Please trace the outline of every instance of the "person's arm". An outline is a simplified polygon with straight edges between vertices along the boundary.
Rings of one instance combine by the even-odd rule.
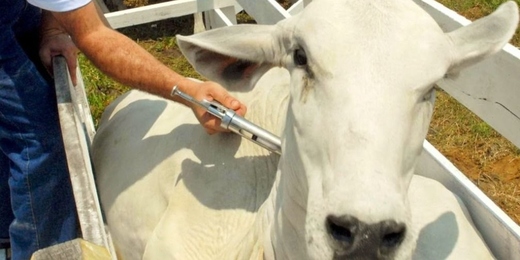
[[[43,10],[40,31],[40,46],[39,55],[41,60],[48,72],[52,74],[52,57],[59,55],[63,55],[66,59],[73,84],[76,85],[76,78],[77,56],[78,50],[67,33],[55,19],[50,12]]]
[[[193,104],[188,104],[178,97],[170,97],[173,86],[177,86],[180,90],[200,100],[204,99],[217,100],[225,106],[234,110],[241,115],[245,115],[246,107],[233,97],[221,86],[213,82],[206,82],[198,83],[188,79],[176,73],[163,64],[132,40],[105,25],[99,15],[94,2],[90,3],[75,10],[64,12],[53,12],[54,16],[59,23],[71,36],[76,45],[93,63],[97,67],[105,73],[123,84],[166,98],[185,104],[193,108]],[[200,122],[210,134],[219,130],[219,120],[197,107],[194,112]]]

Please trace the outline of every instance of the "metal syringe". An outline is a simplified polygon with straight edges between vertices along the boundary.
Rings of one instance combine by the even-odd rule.
[[[221,104],[215,101],[209,101],[205,100],[199,101],[179,90],[178,90],[177,86],[174,86],[171,93],[172,97],[176,95],[192,103],[199,105],[213,115],[221,120],[221,127],[229,130],[271,151],[281,155],[281,141],[279,137],[260,127],[242,117],[232,110],[225,107]]]

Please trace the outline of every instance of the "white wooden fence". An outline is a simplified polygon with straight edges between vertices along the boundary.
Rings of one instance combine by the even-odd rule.
[[[497,55],[463,72],[457,80],[442,80],[438,85],[470,109],[518,147],[520,146],[520,51],[509,44]],[[417,173],[438,180],[461,198],[469,209],[476,225],[493,252],[498,259],[520,259],[520,227],[475,186],[472,182],[429,143],[424,141],[424,150],[417,168]],[[236,24],[235,14],[242,8],[260,24],[273,24],[300,12],[312,0],[299,0],[286,11],[274,0],[198,0],[179,0],[105,14],[112,28],[119,28],[202,12],[205,12],[206,26],[212,28]],[[110,241],[103,227],[90,167],[86,162],[79,171],[85,171],[88,176],[81,181],[92,182],[79,190],[84,201],[78,203],[78,211],[83,218],[82,229],[86,228],[85,234],[91,234],[87,240],[103,246],[110,247]],[[413,0],[433,16],[444,30],[450,31],[471,22],[432,0]],[[75,147],[83,150],[92,136],[93,131],[83,127],[75,126],[71,129],[87,129],[85,141],[80,141]],[[88,119],[82,121],[77,118],[72,120],[80,125],[90,124]],[[86,107],[74,104],[75,109],[83,110],[88,108],[88,103]],[[78,143],[76,139],[72,143]]]
[[[520,146],[520,51],[516,47],[508,44],[496,55],[462,72],[456,80],[444,80],[437,82],[439,86],[485,121],[496,130],[518,147]],[[418,165],[417,173],[440,181],[462,199],[468,208],[477,227],[495,255],[499,259],[520,259],[520,227],[495,204],[462,173],[429,143],[425,141],[423,154]],[[432,0],[414,0],[434,18],[444,31],[450,31],[470,23],[470,21],[451,10]]]

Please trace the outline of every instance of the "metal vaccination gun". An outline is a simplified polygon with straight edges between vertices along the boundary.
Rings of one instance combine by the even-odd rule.
[[[178,90],[177,86],[174,86],[171,93],[171,97],[177,95],[185,100],[202,107],[212,115],[220,119],[222,128],[229,130],[257,144],[274,153],[281,154],[281,141],[279,137],[260,127],[240,116],[234,110],[226,108],[221,104],[215,101],[209,101],[205,100],[199,101],[190,96],[182,91]]]

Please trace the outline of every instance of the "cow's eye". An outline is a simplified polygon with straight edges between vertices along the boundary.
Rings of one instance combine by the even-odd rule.
[[[307,57],[305,51],[302,49],[296,49],[294,52],[293,59],[296,66],[303,66],[307,65]]]

